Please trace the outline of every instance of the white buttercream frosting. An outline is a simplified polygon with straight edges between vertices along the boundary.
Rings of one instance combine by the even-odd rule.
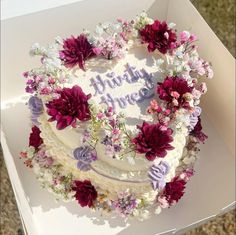
[[[137,154],[135,158],[131,160],[127,157],[120,159],[114,159],[105,153],[104,145],[98,143],[96,149],[98,156],[98,160],[92,163],[92,169],[86,172],[80,171],[77,167],[77,162],[73,156],[73,150],[81,145],[82,134],[88,123],[82,123],[79,128],[68,127],[62,130],[56,130],[56,122],[47,122],[48,116],[45,114],[39,118],[41,135],[47,148],[48,153],[55,158],[58,162],[62,164],[67,171],[72,173],[76,178],[83,179],[89,179],[95,184],[105,190],[112,192],[116,192],[124,190],[128,188],[133,192],[139,195],[144,193],[153,191],[148,176],[148,170],[151,165],[155,164],[159,164],[162,158],[158,158],[153,162],[149,161],[141,154]],[[104,80],[109,80],[108,73],[114,72],[113,76],[123,76],[127,71],[127,63],[131,66],[135,67],[133,72],[144,70],[152,76],[153,85],[162,80],[164,75],[161,72],[161,68],[157,67],[158,62],[162,57],[158,54],[152,54],[147,52],[146,48],[142,45],[137,46],[135,45],[129,52],[124,59],[116,63],[100,59],[92,60],[87,67],[87,71],[77,70],[71,73],[71,83],[64,85],[69,87],[77,84],[82,87],[83,91],[87,94],[92,94],[92,99],[95,104],[100,105],[101,97],[108,93],[115,98],[124,97],[140,90],[146,85],[145,79],[140,78],[137,82],[129,83],[124,79],[121,85],[113,89],[108,84],[100,95],[91,83],[91,79],[95,79],[98,75]],[[169,164],[170,168],[169,172],[165,177],[165,181],[168,182],[175,176],[175,171],[178,166],[186,142],[187,128],[183,126],[174,130],[173,136],[174,140],[171,144],[175,148],[171,151],[169,151],[164,159]],[[145,113],[150,101],[154,96],[132,105],[128,103],[124,110],[116,101],[115,107],[117,112],[121,111],[126,114],[126,126],[132,130],[136,129],[136,125],[140,124],[144,121],[152,121],[152,116]],[[148,91],[155,94],[154,87]]]

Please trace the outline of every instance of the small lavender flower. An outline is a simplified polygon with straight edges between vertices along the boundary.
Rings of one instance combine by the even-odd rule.
[[[133,194],[129,194],[128,192],[120,192],[118,195],[118,199],[112,202],[114,207],[117,211],[122,217],[125,217],[133,213],[133,211],[136,207],[137,205],[137,201]]]
[[[101,142],[103,144],[107,146],[108,145],[112,146],[112,142],[111,137],[110,138],[107,134],[105,137]]]
[[[31,119],[34,125],[38,126],[40,124],[37,119],[38,119],[38,118],[43,112],[43,104],[41,99],[35,96],[31,96],[28,102],[28,106],[31,112]]]
[[[153,165],[150,169],[148,173],[149,178],[151,179],[152,185],[154,190],[161,189],[163,189],[165,187],[166,183],[164,178],[165,176],[169,171],[170,167],[168,163],[163,161],[158,165]]]
[[[121,145],[119,145],[115,144],[113,147],[115,152],[120,152],[122,149]]]
[[[50,167],[53,163],[54,161],[52,157],[48,157],[45,151],[46,150],[39,150],[35,156],[35,161],[42,167],[46,167],[46,168]]]
[[[77,164],[77,168],[81,170],[82,171],[87,171],[91,169],[91,165],[90,167],[91,162],[96,160],[97,158],[97,154],[95,150],[88,146],[83,146],[85,147],[80,147],[76,148],[73,152],[74,158],[78,160]]]
[[[198,117],[200,116],[201,112],[201,108],[198,106],[196,106],[194,111],[190,116],[190,130],[193,130],[196,125],[198,121]]]

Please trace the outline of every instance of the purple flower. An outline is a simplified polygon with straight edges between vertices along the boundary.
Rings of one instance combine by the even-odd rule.
[[[166,174],[168,174],[170,167],[168,163],[163,161],[158,165],[153,165],[150,169],[148,173],[148,175],[151,180],[154,191],[155,190],[159,189],[159,190],[164,188],[166,184],[165,180],[164,178]]]
[[[122,149],[121,145],[115,144],[113,147],[115,152],[120,152]]]
[[[64,61],[64,65],[69,68],[72,68],[78,64],[81,69],[85,70],[84,66],[86,60],[94,56],[95,56],[95,54],[93,50],[93,47],[89,42],[87,38],[84,34],[82,34],[76,38],[72,36],[72,37],[65,40],[64,39],[63,50],[60,51],[60,59]]]
[[[49,115],[52,117],[48,120],[51,122],[54,121],[58,121],[57,122],[56,128],[60,130],[65,128],[69,126],[75,127],[77,119],[81,121],[87,121],[91,118],[88,101],[90,99],[91,95],[86,95],[83,91],[79,86],[76,85],[71,88],[63,88],[62,90],[58,92],[60,96],[59,98],[54,99],[50,101],[46,104],[48,116]]]
[[[134,195],[130,194],[127,192],[120,192],[118,195],[118,199],[114,201],[113,202],[112,204],[118,213],[123,217],[125,217],[131,214],[132,214],[133,210],[135,209],[137,205],[137,201]]]
[[[107,134],[101,142],[103,144],[107,146],[110,145],[108,146],[112,146],[112,142],[111,137],[110,138]]]
[[[80,147],[76,148],[73,152],[74,158],[78,160],[77,165],[78,169],[82,170],[83,171],[87,171],[91,169],[90,165],[93,160],[94,162],[97,158],[97,154],[95,150],[88,146],[83,146],[85,147]]]
[[[38,126],[40,124],[37,119],[38,119],[38,118],[43,112],[43,104],[41,99],[35,96],[31,96],[28,102],[28,105],[31,112],[31,119],[34,125]]]

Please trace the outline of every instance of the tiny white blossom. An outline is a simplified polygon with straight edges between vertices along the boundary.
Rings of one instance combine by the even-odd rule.
[[[176,24],[172,22],[168,24],[168,28],[173,29],[176,25]]]
[[[155,210],[155,212],[154,213],[158,215],[159,214],[160,214],[162,209],[161,208],[159,205]]]

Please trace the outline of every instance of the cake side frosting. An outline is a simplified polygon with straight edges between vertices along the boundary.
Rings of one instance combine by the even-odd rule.
[[[32,47],[31,55],[40,55],[42,66],[23,74],[27,79],[26,92],[33,94],[28,101],[31,112],[32,129],[29,140],[29,148],[21,153],[26,165],[33,168],[37,176],[44,186],[67,200],[76,199],[80,205],[100,209],[106,212],[116,211],[123,217],[133,216],[146,218],[153,209],[158,215],[162,209],[175,204],[183,195],[186,183],[192,175],[196,154],[199,150],[198,143],[204,142],[207,137],[202,131],[199,105],[201,96],[207,91],[205,83],[200,80],[203,76],[211,78],[213,74],[210,64],[199,57],[195,44],[196,36],[186,31],[181,32],[178,37],[173,25],[149,18],[143,13],[130,22],[120,19],[115,23],[99,24],[93,33],[85,31],[77,37],[73,36],[64,40],[56,38],[55,43],[43,48],[37,44]]]
[[[142,169],[138,168],[137,164],[129,165],[127,167],[127,161],[116,160],[111,159],[116,162],[109,161],[111,162],[106,161],[104,156],[100,158],[101,154],[105,152],[97,149],[98,155],[98,160],[92,163],[92,167],[97,173],[105,177],[123,181],[137,182],[137,181],[146,183],[150,185],[149,179],[147,173],[148,168],[152,165],[148,164],[144,165]],[[76,176],[83,175],[84,172],[78,171],[76,164],[76,160],[73,156],[73,149],[69,148],[62,142],[57,138],[51,129],[49,124],[46,118],[42,115],[39,120],[41,124],[40,127],[41,132],[41,136],[44,140],[45,145],[48,147],[48,152],[50,156],[54,156],[62,165],[66,165],[71,168],[69,171]],[[165,160],[169,165],[171,170],[165,177],[165,181],[168,182],[173,178],[175,174],[175,170],[179,164],[179,160],[182,156],[182,152],[186,142],[186,130],[181,130],[181,132],[177,134],[173,144],[176,148],[166,156]],[[160,162],[159,158],[159,162],[155,163],[158,165]],[[88,178],[92,179],[92,175]],[[130,188],[132,191],[132,183]],[[120,162],[120,165],[116,164]]]

